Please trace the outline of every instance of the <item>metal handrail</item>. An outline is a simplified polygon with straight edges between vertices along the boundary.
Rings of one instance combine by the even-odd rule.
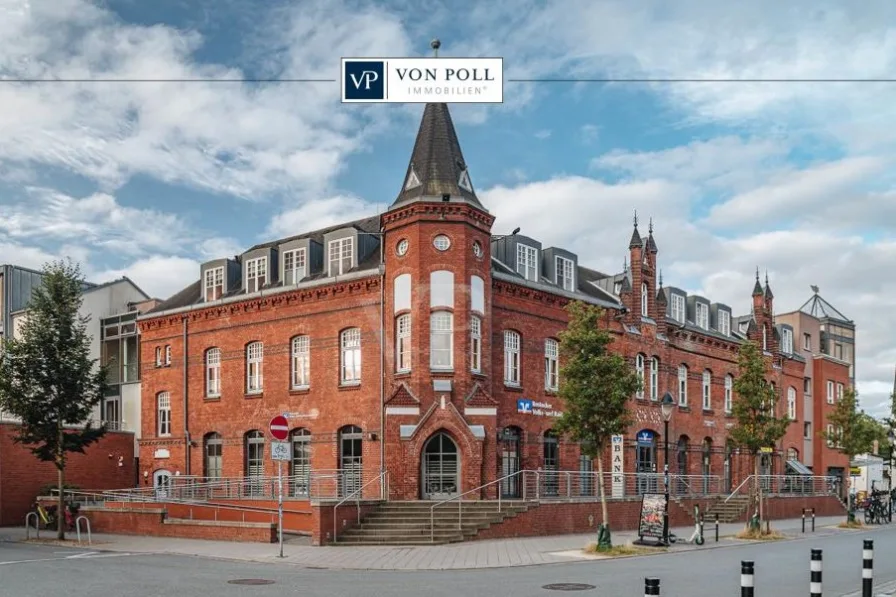
[[[536,499],[538,499],[538,494],[540,486],[539,479],[540,475],[539,471],[520,470],[485,484],[479,486],[468,491],[453,497],[436,503],[430,508],[431,520],[431,541],[434,542],[434,514],[435,508],[450,502],[460,499],[465,496],[478,491],[495,484],[500,483],[516,476],[523,476],[527,473],[534,473],[536,476]],[[458,511],[458,529],[462,531],[462,502],[459,502]],[[502,492],[498,491],[498,512],[502,512]]]
[[[748,483],[752,479],[756,476],[751,474],[744,479],[723,501],[723,503],[727,503],[730,499],[740,492],[744,485]]]
[[[345,497],[334,506],[333,511],[334,528],[333,541],[335,544],[337,537],[337,532],[338,520],[336,515],[339,506],[340,506],[350,499],[356,496],[357,520],[360,521],[360,497],[364,489],[372,483],[379,480],[384,484],[386,483],[387,471],[382,471],[377,477],[368,481],[353,492]],[[388,501],[388,491],[385,491],[385,497]]]

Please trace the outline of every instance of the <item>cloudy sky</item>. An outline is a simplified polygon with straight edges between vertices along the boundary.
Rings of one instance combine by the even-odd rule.
[[[857,322],[860,334],[858,386],[864,407],[879,415],[893,384],[896,347],[889,337],[896,300],[896,186],[896,83],[506,83],[504,105],[452,107],[472,179],[485,205],[497,216],[495,234],[520,226],[526,235],[578,252],[583,263],[602,270],[619,271],[626,253],[633,210],[653,219],[666,281],[747,312],[755,267],[769,272],[779,312],[798,309],[817,284],[823,296]],[[90,83],[0,83],[0,261],[35,267],[58,255],[76,257],[95,282],[127,274],[151,294],[164,298],[196,278],[200,261],[234,254],[254,243],[382,211],[399,191],[422,107],[339,104],[339,83],[94,82]],[[0,79],[53,78],[84,79],[337,78],[341,56],[414,56],[428,54],[430,38],[440,36],[444,56],[504,56],[506,78],[896,78],[896,2],[866,0],[858,6],[816,0],[729,2],[690,0],[662,3],[615,0],[396,0],[375,2],[356,0],[0,0]]]

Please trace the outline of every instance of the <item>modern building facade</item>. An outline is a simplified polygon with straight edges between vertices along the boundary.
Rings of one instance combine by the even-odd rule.
[[[728,491],[751,472],[749,461],[728,443],[738,346],[747,339],[760,343],[769,364],[769,377],[779,392],[776,415],[794,420],[785,438],[761,458],[763,474],[807,471],[803,437],[805,356],[783,347],[770,284],[755,280],[748,316],[735,317],[731,307],[663,284],[652,222],[645,235],[635,220],[625,271],[610,275],[583,266],[575,253],[520,234],[492,236],[494,218],[477,196],[446,105],[427,104],[398,197],[384,214],[257,245],[241,255],[202,264],[195,282],[138,319],[143,346],[141,476],[162,486],[176,475],[211,478],[261,478],[277,470],[270,459],[267,426],[273,415],[286,414],[292,428],[290,473],[300,477],[312,470],[338,473],[343,496],[386,470],[391,499],[438,499],[454,496],[523,470],[537,471],[549,491],[559,490],[560,471],[576,471],[585,479],[597,466],[552,429],[563,408],[559,396],[559,333],[566,327],[568,301],[579,300],[605,308],[604,325],[615,335],[614,350],[621,352],[644,379],[644,391],[631,399],[636,423],[620,441],[624,473],[661,473],[668,439],[672,473],[722,480],[718,491]],[[676,400],[668,438],[664,438],[660,402],[666,391]],[[493,487],[511,498],[522,489],[511,479]],[[307,495],[309,487],[297,481],[292,495]]]

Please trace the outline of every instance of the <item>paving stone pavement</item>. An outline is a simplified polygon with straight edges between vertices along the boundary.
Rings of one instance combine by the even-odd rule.
[[[246,543],[102,534],[93,534],[91,549],[135,553],[164,553],[246,561],[280,563],[308,568],[366,570],[439,570],[514,567],[587,561],[595,558],[582,550],[596,539],[595,533],[585,534],[476,541],[445,545],[402,547],[396,546],[349,546],[315,547],[310,545],[307,538],[291,536],[284,543],[284,557],[280,559],[278,544]],[[745,543],[733,537],[744,528],[742,523],[720,524],[720,542],[714,542],[714,525],[708,524],[705,528],[706,543],[701,547],[690,544],[676,544],[670,550],[677,551],[709,549]],[[790,537],[801,537],[801,519],[773,521],[772,528]],[[844,518],[839,517],[820,517],[816,519],[816,534],[852,532],[835,528]],[[25,528],[1,528],[0,541],[20,541],[25,539]],[[613,532],[613,542],[617,545],[629,544],[638,537],[634,532]],[[680,538],[689,538],[694,527],[671,529]]]

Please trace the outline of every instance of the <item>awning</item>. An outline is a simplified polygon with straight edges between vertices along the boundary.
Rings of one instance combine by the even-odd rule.
[[[797,460],[787,460],[786,463],[787,467],[797,474],[802,475],[811,476],[813,475],[812,471],[803,464]]]

